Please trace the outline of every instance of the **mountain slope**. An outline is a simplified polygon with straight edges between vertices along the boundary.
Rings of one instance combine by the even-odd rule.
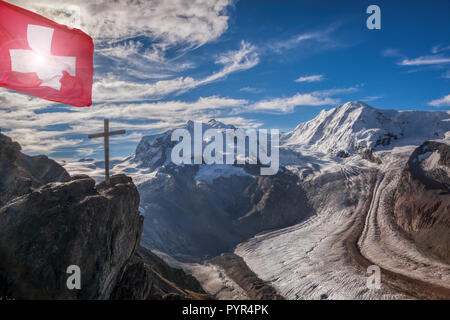
[[[303,191],[298,185],[299,178],[288,172],[281,172],[275,176],[232,175],[227,177],[219,177],[208,183],[201,182],[195,179],[200,169],[198,165],[177,168],[169,167],[160,169],[155,178],[138,185],[142,201],[141,205],[145,216],[143,244],[149,247],[175,255],[190,255],[194,256],[215,255],[231,249],[236,244],[252,235],[264,230],[282,227],[295,223],[300,220],[310,212]]]
[[[422,251],[438,258],[450,265],[450,145],[437,142],[426,142],[414,151],[403,171],[397,187],[394,214],[397,223],[413,240]]]

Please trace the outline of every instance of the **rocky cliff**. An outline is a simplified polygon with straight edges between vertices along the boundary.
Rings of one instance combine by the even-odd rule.
[[[401,175],[400,181],[397,188],[394,213],[396,222],[413,240],[420,250],[450,264],[450,146],[444,143],[428,141],[414,151]]]
[[[43,157],[29,157],[20,153],[20,147],[2,134],[0,149],[0,175],[2,183],[2,202],[0,206],[0,297],[9,297],[17,299],[132,299],[205,298],[204,292],[196,280],[182,271],[171,268],[160,259],[147,250],[139,247],[144,219],[138,212],[140,197],[132,179],[124,175],[113,176],[109,185],[104,183],[96,184],[89,176],[81,175],[70,177],[65,170],[55,162]],[[69,290],[66,284],[69,276],[67,269],[72,265],[79,266],[81,273],[81,289]]]

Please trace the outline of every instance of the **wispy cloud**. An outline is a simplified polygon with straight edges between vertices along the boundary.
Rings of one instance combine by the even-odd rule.
[[[293,96],[285,98],[278,98],[263,100],[255,103],[248,108],[247,111],[266,111],[278,113],[289,113],[293,111],[295,107],[302,106],[317,106],[332,105],[337,104],[339,100],[328,97],[321,97],[316,95],[312,93],[298,93]]]
[[[382,56],[387,57],[392,57],[407,58],[402,54],[401,54],[399,49],[389,48],[384,50],[381,53]]]
[[[227,77],[229,74],[249,69],[255,66],[259,63],[259,59],[256,47],[247,42],[242,41],[241,46],[238,50],[230,51],[221,55],[216,59],[215,63],[224,66],[220,70],[204,78],[197,79],[190,77],[179,77],[167,80],[161,80],[151,83],[133,82],[120,80],[111,75],[97,81],[94,85],[94,90],[93,97],[96,102],[113,101],[138,101],[148,99],[160,99],[168,94],[177,93],[182,93],[192,89]]]
[[[450,94],[440,99],[432,100],[432,101],[428,103],[428,105],[436,107],[450,107]]]
[[[264,92],[264,89],[258,88],[248,87],[244,87],[239,90],[242,92],[246,92],[256,94]]]
[[[335,47],[340,45],[340,43],[336,41],[335,37],[330,36],[341,25],[337,24],[334,24],[326,28],[318,31],[307,32],[296,35],[286,40],[277,40],[269,43],[268,48],[275,52],[280,54],[287,50],[293,49],[298,47],[301,45],[308,45],[311,47],[313,46],[317,48],[328,48]]]
[[[336,88],[323,90],[315,91],[313,93],[314,95],[322,97],[331,96],[342,94],[348,94],[357,92],[364,84],[359,84],[354,86],[345,88]]]
[[[5,95],[1,97],[8,97],[10,105],[18,107],[10,107],[6,109],[0,109],[1,129],[21,144],[25,152],[50,154],[72,147],[86,148],[99,145],[102,141],[83,143],[84,139],[80,139],[80,134],[84,136],[97,131],[102,127],[104,118],[109,118],[111,127],[127,129],[127,135],[122,138],[129,142],[138,141],[143,133],[178,126],[189,120],[195,119],[206,121],[212,118],[221,119],[230,119],[230,113],[234,108],[247,104],[248,100],[227,98],[216,96],[203,97],[193,102],[175,101],[160,102],[108,104],[97,105],[93,108],[69,108],[40,104],[29,106],[22,104],[27,96],[19,94]],[[249,118],[233,117],[237,124],[258,124],[257,122]]]
[[[430,56],[423,56],[412,59],[404,59],[398,63],[399,65],[404,66],[413,66],[432,65],[445,64],[450,63],[450,57],[447,57],[439,55],[434,55]]]
[[[321,81],[325,79],[323,75],[312,75],[308,76],[303,76],[296,79],[295,82],[317,82]]]
[[[389,48],[382,51],[381,54],[382,56],[387,57],[398,58],[399,60],[396,65],[405,66],[438,66],[450,63],[450,57],[444,56],[442,52],[449,50],[450,46],[445,46],[439,45],[431,48],[432,55],[427,55],[421,56],[414,58],[409,58],[405,55],[401,53],[399,49]]]
[[[361,99],[361,100],[365,102],[370,102],[384,98],[381,96],[368,96]]]
[[[434,54],[438,54],[438,53],[450,50],[450,46],[448,45],[444,45],[440,44],[440,45],[433,46],[431,50],[432,53]]]
[[[248,111],[256,112],[260,111],[262,112],[285,113],[292,113],[296,107],[319,106],[324,106],[335,105],[339,103],[340,99],[334,97],[335,95],[352,93],[358,91],[358,86],[354,87],[329,89],[327,90],[321,90],[308,93],[298,93],[289,97],[265,99],[251,104],[243,110]]]
[[[122,78],[136,78],[140,80],[157,79],[173,77],[174,74],[194,68],[195,64],[191,62],[179,62],[172,59],[168,60],[159,51],[145,45],[142,41],[134,40],[128,40],[123,42],[96,46],[96,57],[95,62],[98,73],[120,74]]]

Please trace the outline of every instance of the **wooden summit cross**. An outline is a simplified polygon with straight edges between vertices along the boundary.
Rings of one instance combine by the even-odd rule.
[[[110,184],[109,169],[109,137],[115,135],[125,134],[126,132],[125,130],[109,131],[109,121],[108,119],[104,119],[104,132],[100,133],[92,134],[88,135],[89,140],[90,139],[95,138],[104,137],[104,144],[105,176],[105,180],[106,184]]]

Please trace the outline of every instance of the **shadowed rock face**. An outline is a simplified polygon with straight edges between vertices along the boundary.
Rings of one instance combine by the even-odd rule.
[[[0,209],[0,272],[6,280],[7,284],[4,294],[21,299],[107,299],[110,295],[123,266],[130,260],[139,244],[143,220],[138,211],[139,194],[130,177],[121,175],[112,177],[110,187],[103,184],[95,185],[94,180],[86,176],[75,177],[69,182],[48,184],[12,201]],[[66,286],[67,277],[66,270],[69,265],[78,265],[81,270],[81,290],[68,290]]]
[[[443,143],[428,141],[414,151],[401,175],[396,194],[394,213],[397,224],[411,237],[421,251],[425,253],[438,258],[445,262],[450,264],[450,146]]]
[[[160,170],[160,174],[154,179],[138,186],[142,200],[141,207],[145,208],[145,218],[143,244],[147,247],[159,250],[181,258],[202,257],[207,255],[214,256],[222,252],[231,250],[233,246],[262,231],[285,227],[297,223],[311,212],[304,191],[299,184],[299,178],[287,171],[281,171],[275,176],[236,176],[216,178],[212,183],[199,183],[195,178],[198,168],[194,165],[174,169],[169,167]]]
[[[65,182],[70,180],[70,177],[66,170],[54,161],[44,156],[38,156],[30,157],[20,152],[21,148],[19,144],[13,141],[8,137],[0,133],[0,207],[10,200],[18,196],[28,193],[33,189],[50,182]]]
[[[198,299],[211,299],[204,291],[196,279],[190,275],[186,275],[183,270],[171,268],[160,258],[145,248],[140,247],[125,268],[120,280],[111,297],[112,299],[127,300],[143,299],[150,300],[189,299],[187,300]]]

